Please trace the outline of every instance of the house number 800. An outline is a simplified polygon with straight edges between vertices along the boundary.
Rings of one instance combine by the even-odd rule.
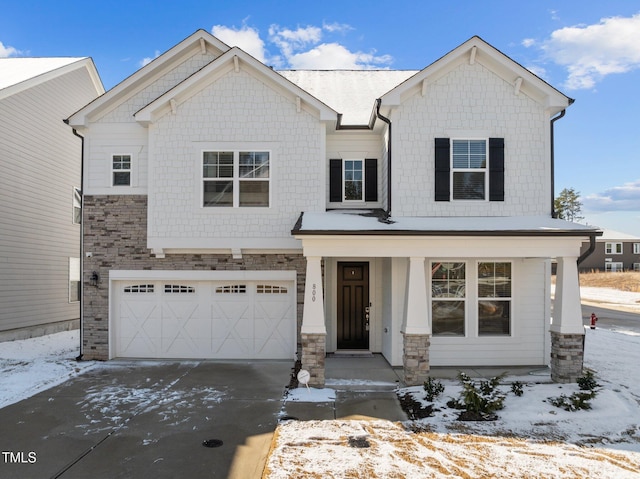
[[[312,293],[311,291],[312,299],[311,297],[313,303],[314,302],[316,301],[316,284],[312,284]]]

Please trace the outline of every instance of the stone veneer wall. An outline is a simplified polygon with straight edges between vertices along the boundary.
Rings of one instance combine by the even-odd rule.
[[[430,335],[426,334],[407,334],[403,333],[404,350],[403,359],[404,381],[407,386],[422,385],[428,378],[430,369],[429,358]]]
[[[147,197],[143,195],[112,195],[108,196],[85,196],[83,216],[84,224],[84,253],[91,253],[91,257],[85,257],[83,275],[84,286],[83,307],[84,311],[83,332],[83,359],[108,360],[109,322],[108,285],[109,271],[113,269],[130,270],[297,270],[297,323],[298,351],[301,351],[300,336],[304,296],[306,261],[302,254],[245,254],[242,259],[233,259],[230,254],[182,254],[168,255],[164,258],[155,258],[146,247],[147,217]],[[90,278],[93,271],[98,272],[100,280],[97,287],[90,286]]]
[[[552,381],[560,383],[567,383],[576,382],[577,378],[582,376],[584,353],[584,346],[585,336],[582,334],[561,334],[557,332],[551,331],[551,377]]]
[[[310,373],[309,385],[319,387],[324,387],[325,383],[325,368],[326,346],[326,334],[312,334],[302,333],[302,346],[301,367]]]

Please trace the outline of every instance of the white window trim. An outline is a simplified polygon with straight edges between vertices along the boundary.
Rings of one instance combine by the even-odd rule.
[[[484,342],[507,341],[516,341],[518,326],[514,319],[516,308],[517,283],[516,264],[512,259],[494,258],[479,258],[472,260],[457,258],[441,258],[436,259],[432,258],[425,262],[428,293],[428,312],[430,325],[432,322],[432,303],[434,299],[432,295],[432,279],[431,269],[433,263],[465,263],[465,315],[464,320],[465,334],[460,336],[432,335],[432,341],[447,343],[470,341],[474,344],[480,344]],[[510,335],[479,335],[478,302],[488,298],[480,298],[478,294],[478,263],[511,263],[511,296],[507,298],[510,302]],[[473,268],[470,273],[469,267]]]
[[[136,186],[137,182],[137,176],[135,173],[136,168],[137,160],[135,156],[132,152],[113,152],[108,155],[109,161],[109,169],[108,167],[109,175],[109,187],[117,189],[127,189]],[[130,160],[130,168],[127,170],[115,170],[113,167],[113,161],[115,156],[129,156]],[[125,172],[128,171],[130,176],[129,179],[129,185],[114,185],[113,177],[115,172]]]
[[[640,254],[640,243],[633,243],[633,254]]]
[[[342,161],[342,198],[344,203],[365,203],[365,192],[366,188],[365,181],[365,158],[343,158]],[[362,181],[361,198],[359,199],[354,199],[350,200],[346,199],[346,161],[359,161],[361,164]]]
[[[82,221],[82,193],[80,187],[73,187],[72,192],[72,223],[75,225],[80,225]],[[76,216],[75,211],[77,207],[80,212],[80,220],[78,223],[76,220]]]
[[[71,299],[71,282],[78,282],[78,287],[79,293],[81,288],[80,281],[81,281],[81,277],[80,268],[81,270],[80,258],[69,257],[69,270],[68,293],[68,299],[70,304],[79,302],[79,299]]]
[[[609,259],[605,261],[605,272],[621,272],[624,270],[624,266],[622,262],[614,262]]]
[[[273,204],[273,152],[271,148],[262,148],[259,146],[250,144],[231,147],[226,146],[222,147],[215,146],[210,148],[204,148],[199,151],[199,158],[198,162],[199,174],[198,187],[200,192],[199,196],[199,206],[202,210],[223,211],[235,211],[239,210],[243,211],[248,210],[263,211],[271,209]],[[205,152],[223,152],[221,151],[233,152],[233,176],[232,180],[233,188],[233,206],[204,206],[204,185],[205,181],[210,180],[215,181],[215,179],[204,177],[203,161]],[[251,179],[251,181],[264,181],[269,183],[269,194],[267,206],[240,206],[240,181],[247,181],[239,178],[239,152],[267,152],[269,155],[269,175],[268,179],[258,178]]]
[[[623,254],[624,248],[623,243],[621,242],[606,242],[605,245],[605,254],[616,255]],[[617,245],[620,245],[620,250],[618,253],[617,249]]]
[[[450,177],[449,181],[450,187],[450,201],[458,203],[463,202],[477,203],[482,202],[489,202],[489,163],[490,159],[489,154],[489,137],[475,137],[477,136],[463,137],[457,136],[450,138]],[[454,168],[453,163],[453,145],[454,141],[485,141],[485,168]],[[454,172],[484,172],[484,199],[454,199]]]

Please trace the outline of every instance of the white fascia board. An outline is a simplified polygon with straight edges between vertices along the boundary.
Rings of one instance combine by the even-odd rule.
[[[206,48],[218,53],[222,53],[229,50],[228,46],[204,30],[199,30],[140,69],[104,94],[69,117],[68,121],[71,126],[76,127],[88,126],[89,119],[103,112],[111,110],[172,69],[187,55],[198,51],[202,51],[201,40],[205,40]]]
[[[63,66],[38,75],[0,90],[0,100],[29,89],[79,69],[86,68],[89,76],[94,86],[97,95],[102,95],[105,91],[92,59],[88,57],[81,57],[83,58],[69,59],[73,62]]]
[[[248,237],[240,238],[236,237],[218,238],[164,238],[148,236],[147,241],[147,248],[153,250],[163,250],[170,253],[173,250],[182,252],[200,250],[198,251],[210,250],[230,250],[231,248],[269,250],[301,250],[302,244],[300,241],[291,237],[272,237],[252,238]]]
[[[291,270],[268,270],[218,271],[168,270],[109,270],[109,281],[156,280],[199,281],[213,281],[217,280],[228,281],[254,280],[291,281],[295,281],[297,273],[294,268]]]
[[[134,116],[137,121],[146,124],[151,123],[171,111],[171,102],[174,101],[176,107],[191,97],[221,76],[236,69],[236,65],[240,68],[249,68],[254,74],[258,74],[267,79],[269,84],[280,92],[289,95],[294,102],[300,97],[301,107],[318,115],[321,121],[336,121],[338,113],[299,87],[237,47],[233,47],[204,68],[158,98],[137,112]]]
[[[560,111],[570,105],[570,99],[552,86],[477,36],[470,39],[428,66],[398,86],[382,96],[382,105],[392,107],[400,105],[406,98],[422,91],[424,80],[433,83],[457,66],[466,61],[470,61],[473,54],[473,61],[481,64],[509,83],[514,83],[518,77],[522,78],[521,91],[544,105],[552,115]]]
[[[434,237],[398,236],[335,236],[323,235],[313,236],[304,235],[295,237],[302,241],[304,256],[341,257],[387,257],[472,258],[480,257],[493,258],[552,258],[566,256],[579,256],[583,238],[579,237],[480,237],[448,236]]]

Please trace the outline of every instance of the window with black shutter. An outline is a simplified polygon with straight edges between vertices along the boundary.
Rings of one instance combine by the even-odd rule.
[[[378,182],[377,159],[367,159],[363,160],[359,159],[331,159],[329,163],[329,202],[359,202],[373,202],[378,201]]]

